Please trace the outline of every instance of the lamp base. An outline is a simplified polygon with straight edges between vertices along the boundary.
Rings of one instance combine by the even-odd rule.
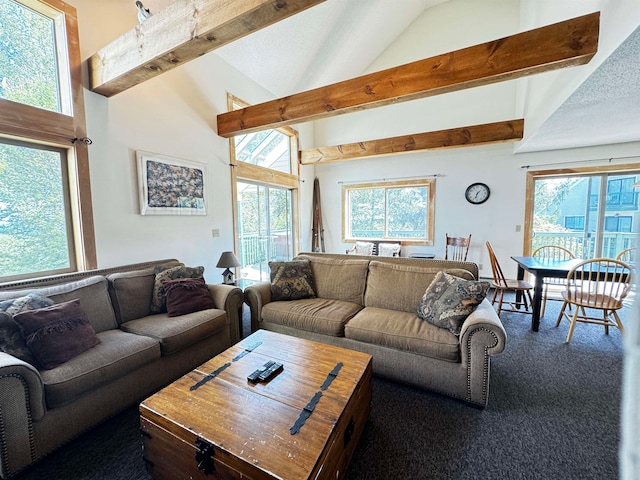
[[[223,278],[223,284],[231,285],[235,285],[234,274],[228,267],[222,274]]]

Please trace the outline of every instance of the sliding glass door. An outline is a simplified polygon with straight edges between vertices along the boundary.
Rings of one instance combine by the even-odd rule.
[[[634,187],[640,178],[640,171],[630,173],[604,173],[594,174],[539,177],[534,179],[534,196],[530,252],[543,245],[559,245],[572,251],[576,257],[585,259],[603,257],[615,258],[618,253],[625,249],[637,246],[640,229],[640,212],[638,199],[640,188]]]
[[[293,226],[292,191],[287,189],[239,181],[237,185],[238,231],[238,240],[241,278],[245,284],[258,281],[269,280],[270,271],[268,262],[290,260],[293,256]]]

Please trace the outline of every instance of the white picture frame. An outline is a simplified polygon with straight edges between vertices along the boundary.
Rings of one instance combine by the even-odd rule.
[[[207,166],[203,163],[192,161],[144,151],[136,151],[138,174],[140,209],[140,215],[206,215],[207,195]]]

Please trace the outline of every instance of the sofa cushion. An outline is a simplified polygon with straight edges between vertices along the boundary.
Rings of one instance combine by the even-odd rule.
[[[269,261],[271,286],[271,301],[294,300],[316,297],[315,287],[313,274],[310,267],[310,262],[305,259],[292,261],[282,262]]]
[[[77,356],[81,353],[97,345],[100,341],[80,305],[80,300],[74,300],[34,310],[29,310],[16,314],[13,318],[20,327],[21,333],[27,345],[41,366],[45,369],[51,369]]]
[[[460,350],[458,338],[447,330],[437,327],[422,320],[414,313],[410,313],[370,307],[365,307],[352,318],[345,326],[345,337],[354,340],[399,350],[406,351],[421,355],[453,362],[460,362]]]
[[[367,279],[368,259],[330,258],[320,258],[313,256],[298,255],[295,259],[303,259],[305,258],[310,260],[316,289],[316,294],[318,298],[337,300],[363,305],[365,287]]]
[[[225,310],[209,309],[170,318],[167,313],[153,315],[123,323],[120,328],[126,332],[148,336],[160,342],[162,355],[169,355],[185,348],[225,328],[229,322]]]
[[[158,341],[149,337],[130,334],[115,329],[102,332],[97,334],[100,340],[98,345],[63,364],[53,369],[40,372],[44,383],[46,401],[48,408],[55,408],[75,400],[82,395],[124,376],[147,364],[152,362],[160,357],[160,347]]]
[[[485,297],[489,287],[489,282],[465,280],[440,271],[426,290],[422,299],[417,309],[417,313],[420,318],[438,327],[447,329],[456,336],[460,334],[461,327],[465,319],[472,313]]]
[[[117,323],[108,290],[108,280],[103,276],[96,275],[78,280],[60,284],[29,289],[0,291],[0,301],[33,293],[45,296],[57,303],[61,303],[80,298],[80,304],[96,332],[117,328]]]
[[[267,303],[262,310],[262,320],[308,331],[334,336],[344,336],[344,325],[362,308],[359,304],[322,298],[291,301],[280,301]]]
[[[462,269],[443,269],[441,263],[437,266],[425,266],[396,263],[374,260],[369,263],[369,272],[364,300],[364,307],[373,307],[401,311],[415,314],[417,306],[420,302],[427,287],[431,284],[437,273],[443,270],[450,274],[473,280],[473,276],[469,271]]]
[[[164,291],[162,288],[163,283],[178,278],[203,278],[204,268],[203,266],[193,267],[188,267],[183,265],[180,265],[167,268],[166,266],[156,266],[154,270],[155,276],[152,297],[152,301],[150,309],[151,313],[161,313],[166,311],[166,307]]]
[[[120,272],[111,274],[107,276],[116,317],[119,324],[138,318],[144,317],[151,314],[151,306],[155,280],[155,275],[154,266],[146,269],[126,272]],[[182,265],[180,262],[173,262],[162,266],[166,268]]]
[[[181,278],[165,282],[163,286],[166,298],[167,313],[169,317],[174,317],[198,311],[216,308],[204,279]]]

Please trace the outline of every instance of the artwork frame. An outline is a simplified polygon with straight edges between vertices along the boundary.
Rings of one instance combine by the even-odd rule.
[[[199,162],[138,150],[136,154],[138,174],[138,186],[141,215],[181,215],[185,216],[200,215],[207,215],[206,207],[207,203],[207,165]]]

